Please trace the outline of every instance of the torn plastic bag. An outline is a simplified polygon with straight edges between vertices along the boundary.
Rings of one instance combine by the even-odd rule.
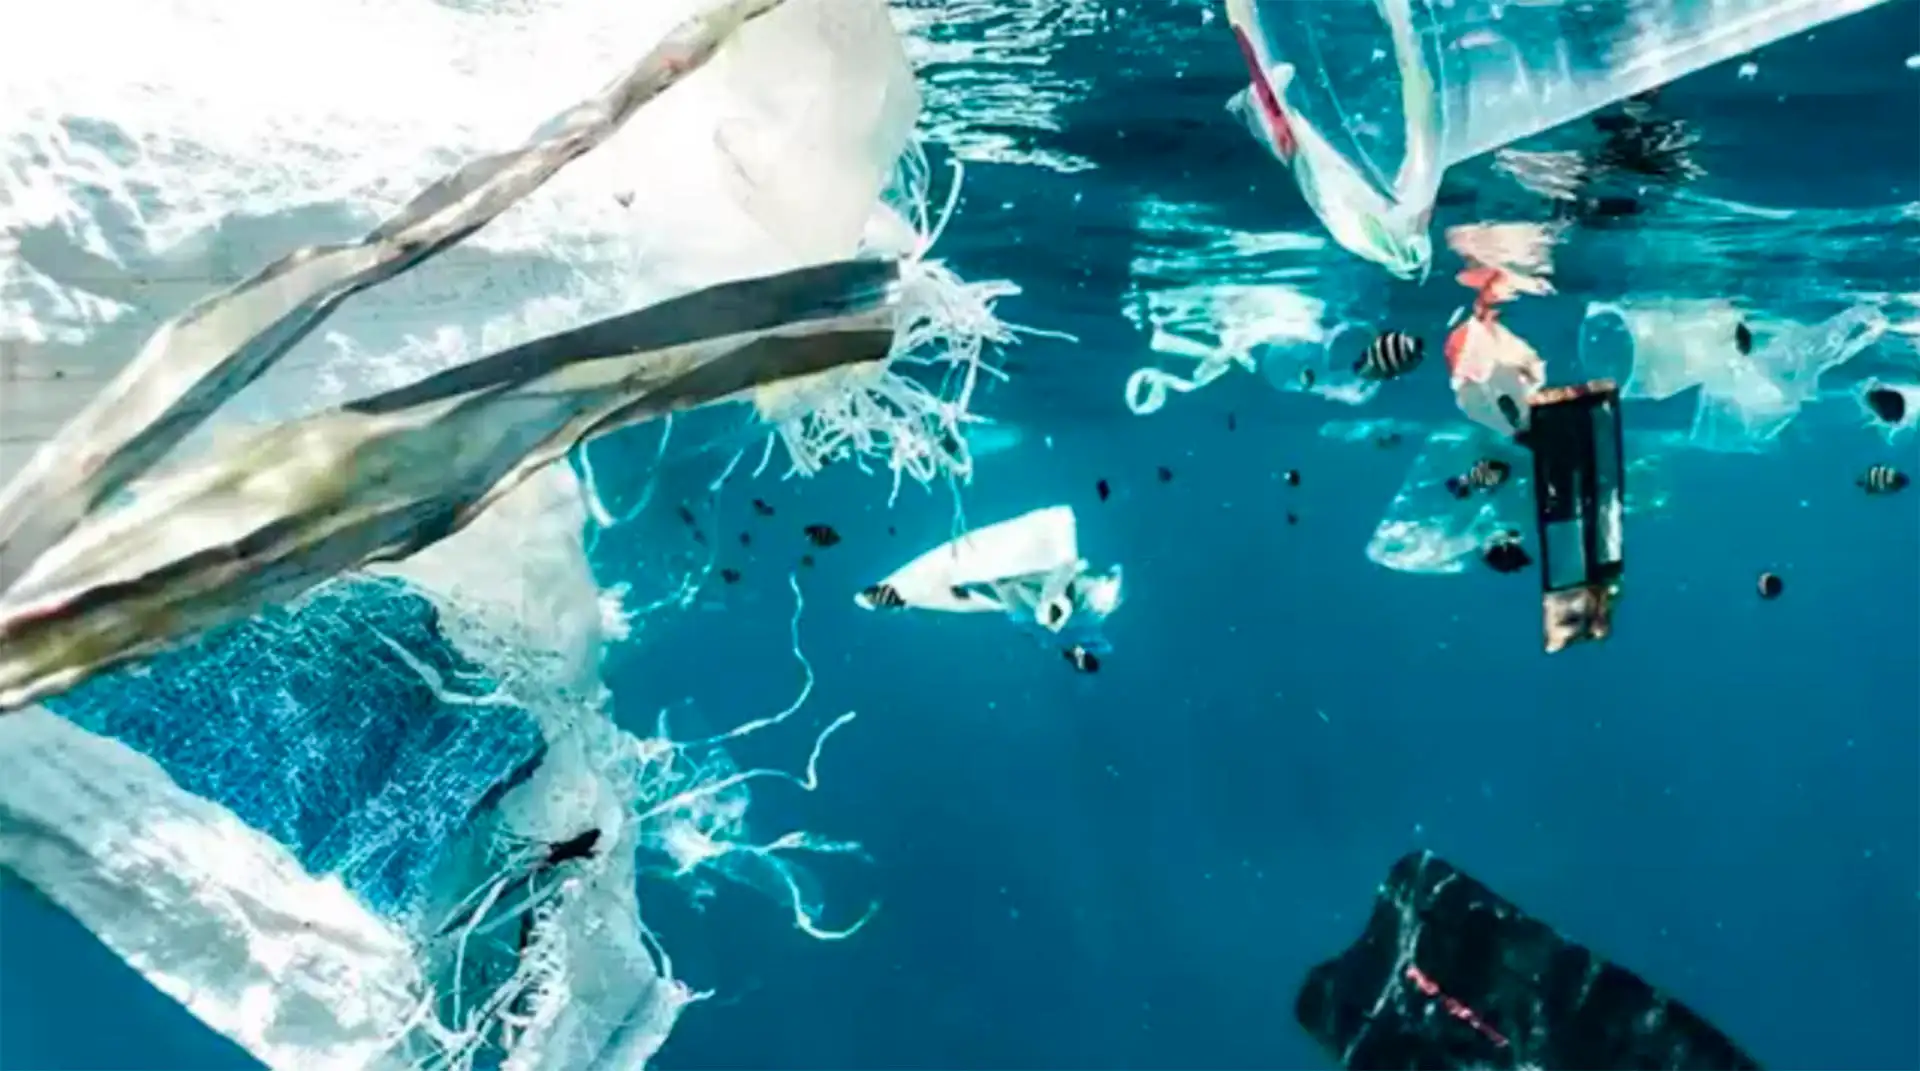
[[[1227,14],[1253,82],[1234,102],[1259,140],[1291,168],[1303,196],[1341,246],[1402,276],[1420,275],[1431,261],[1429,223],[1443,174],[1450,167],[1713,64],[1872,6],[1881,0],[1720,0],[1700,5],[1671,0],[1604,0],[1589,4],[1513,3],[1502,0],[1380,0],[1374,3],[1298,3],[1291,0],[1227,0]]]
[[[718,287],[495,355],[350,406],[268,429],[132,490],[131,501],[87,522],[47,553],[0,605],[0,712],[69,687],[98,670],[240,617],[354,567],[407,556],[456,532],[493,501],[584,439],[673,411],[719,401],[768,383],[886,357],[894,339],[897,267],[888,261],[853,261]]]
[[[1530,533],[1536,528],[1533,504],[1533,462],[1528,452],[1506,437],[1491,435],[1476,426],[1453,424],[1428,431],[1420,450],[1365,547],[1368,560],[1395,571],[1422,574],[1458,574],[1466,569],[1493,535],[1507,531]],[[1671,480],[1665,472],[1665,455],[1682,444],[1661,433],[1627,432],[1627,516],[1663,509],[1671,498]],[[1476,462],[1490,458],[1508,463],[1512,476],[1498,490],[1461,497],[1448,487],[1448,481],[1469,472]],[[1354,434],[1343,428],[1339,434],[1350,437]]]
[[[1858,306],[1814,325],[1784,325],[1752,355],[1733,354],[1703,378],[1691,438],[1695,446],[1718,452],[1754,452],[1767,448],[1797,415],[1804,404],[1816,396],[1823,373],[1854,358],[1881,338],[1890,326],[1884,313],[1875,306]]]
[[[430,883],[471,877],[458,872],[460,850],[499,799],[542,759],[546,745],[532,717],[509,703],[489,701],[475,668],[445,645],[433,607],[395,581],[362,580],[327,587],[295,607],[273,610],[186,651],[161,655],[145,671],[102,677],[56,701],[57,717],[35,706],[0,720],[0,863],[46,892],[164,992],[273,1067],[353,1068],[412,1065],[391,1055],[418,1022],[432,983],[415,953],[431,903]],[[323,651],[351,660],[353,672],[321,676],[310,671]]]
[[[602,92],[549,122],[523,148],[474,160],[423,192],[357,243],[298,250],[224,293],[206,299],[155,333],[137,357],[0,490],[0,592],[4,592],[44,552],[94,509],[146,473],[226,401],[264,373],[353,293],[391,279],[455,244],[536,189],[569,162],[613,135],[638,109],[701,67],[742,24],[777,7],[783,0],[731,0],[708,14],[689,20]]]
[[[1760,1065],[1730,1038],[1674,997],[1533,918],[1489,887],[1428,851],[1401,857],[1378,889],[1365,930],[1349,948],[1309,970],[1295,998],[1295,1019],[1343,1067],[1361,1071],[1384,1069],[1537,1069],[1541,1071],[1588,1071],[1595,1068],[1634,1068],[1649,1071],[1758,1071]]]
[[[1455,425],[1432,430],[1366,547],[1369,560],[1399,572],[1448,574],[1461,572],[1470,558],[1497,532],[1531,527],[1526,473],[1531,471],[1531,459],[1509,437],[1490,435],[1476,427]],[[1458,496],[1447,485],[1487,457],[1506,462],[1515,477],[1493,494]]]
[[[1467,318],[1448,337],[1445,350],[1450,373],[1450,382],[1460,411],[1477,424],[1500,435],[1514,435],[1525,431],[1530,421],[1528,399],[1545,384],[1545,363],[1529,343],[1503,326],[1493,315],[1474,315]]]
[[[1662,400],[1698,385],[1719,372],[1739,351],[1738,339],[1746,318],[1739,309],[1724,300],[1703,300],[1638,298],[1612,303],[1590,302],[1583,318],[1578,353],[1584,375],[1622,382],[1622,397],[1632,400]]]

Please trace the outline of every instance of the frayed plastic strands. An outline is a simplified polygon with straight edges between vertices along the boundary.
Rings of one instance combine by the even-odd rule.
[[[926,485],[941,477],[965,482],[973,470],[966,440],[975,390],[982,374],[993,374],[982,358],[985,345],[1012,342],[1015,331],[994,315],[994,301],[1019,291],[1010,283],[966,283],[929,254],[958,204],[963,174],[957,161],[946,201],[937,217],[928,210],[930,178],[924,156],[915,148],[903,158],[894,187],[869,222],[862,247],[870,254],[904,257],[894,345],[886,362],[834,371],[754,391],[753,401],[758,417],[773,430],[753,475],[759,476],[770,464],[775,443],[785,448],[790,464],[786,475],[812,476],[831,463],[849,461],[865,472],[876,462],[892,473],[896,495],[904,479]]]
[[[789,902],[796,928],[820,940],[838,940],[854,935],[872,916],[879,906],[872,902],[856,921],[839,929],[819,925],[820,908],[803,893],[797,869],[782,853],[862,854],[859,844],[825,839],[796,830],[762,843],[744,841],[748,782],[769,778],[787,781],[810,793],[820,786],[818,766],[828,739],[857,716],[851,710],[833,719],[816,737],[801,775],[775,768],[736,769],[720,748],[725,744],[784,723],[800,711],[810,696],[815,682],[813,668],[799,645],[798,630],[805,603],[796,577],[788,577],[796,604],[790,623],[791,650],[806,676],[796,699],[784,710],[699,740],[674,741],[663,709],[655,738],[634,742],[630,753],[638,800],[634,817],[642,848],[665,856],[673,877],[688,877],[710,868],[744,884],[773,888]]]

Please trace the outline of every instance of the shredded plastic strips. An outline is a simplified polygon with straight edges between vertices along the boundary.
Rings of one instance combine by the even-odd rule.
[[[635,111],[700,67],[740,25],[773,9],[784,0],[735,0],[711,14],[687,21],[602,93],[552,120],[521,149],[478,159],[432,186],[356,244],[298,250],[227,293],[210,298],[156,333],[129,366],[35,455],[32,462],[0,491],[0,592],[10,586],[41,552],[72,529],[89,511],[149,470],[226,400],[254,381],[354,292],[394,277],[458,242],[544,183],[566,163],[612,136]]]
[[[457,532],[493,502],[585,439],[682,408],[714,402],[772,382],[886,357],[893,341],[896,268],[890,263],[854,261],[710,289],[634,314],[531,343],[341,408],[274,427],[133,490],[130,502],[82,525],[36,564],[0,602],[0,712],[43,697],[104,668],[251,612],[348,569],[408,556]]]
[[[53,699],[0,720],[0,862],[58,902],[151,981],[271,1067],[566,1068],[643,1066],[695,995],[641,919],[634,874],[642,865],[690,880],[725,876],[789,899],[797,929],[827,939],[855,930],[826,928],[793,854],[854,848],[796,832],[760,843],[748,827],[748,784],[778,779],[812,790],[825,741],[852,713],[828,722],[801,772],[734,766],[728,742],[800,715],[811,683],[789,709],[692,742],[629,733],[612,724],[597,662],[604,642],[629,632],[616,599],[600,591],[580,545],[590,506],[569,466],[547,464],[479,511],[455,534],[376,570],[389,582],[337,581]],[[552,102],[529,84],[588,94],[693,8],[740,9],[691,0],[615,8],[566,0],[508,12],[345,0],[301,28],[311,47],[287,54],[288,12],[210,0],[64,5],[49,42],[98,42],[81,28],[111,21],[138,45],[89,65],[44,42],[0,62],[0,163],[34,182],[33,196],[0,207],[0,224],[25,235],[21,257],[0,262],[0,324],[28,338],[25,398],[69,415],[123,367],[147,328],[297,247],[361,235],[458,162],[513,144]],[[615,422],[644,412],[610,406],[622,386],[584,373],[658,365],[661,354],[618,354],[473,380],[469,362],[730,280],[762,281],[855,255],[867,230],[904,228],[880,192],[905,156],[917,106],[900,43],[879,0],[783,0],[536,194],[407,272],[331,307],[326,333],[315,331],[68,536],[99,534],[175,476],[212,473],[229,447],[340,425],[408,434],[409,420],[492,408],[540,427],[570,405]],[[885,311],[895,357],[909,338],[935,349],[947,341],[957,280],[930,264],[883,252],[860,270],[904,273],[877,306],[856,303],[810,323]],[[807,344],[777,331],[708,339],[667,355],[690,380],[656,366],[648,402],[701,397],[721,385],[703,372],[761,342]],[[470,475],[534,445],[489,422],[480,457],[429,456]],[[82,558],[79,543],[57,540],[30,568],[35,589]],[[786,69],[807,75],[750,99],[740,91]],[[340,53],[366,60],[367,79],[331,78]],[[810,188],[755,194],[782,176],[806,176]],[[61,422],[38,411],[28,434],[48,438]],[[439,747],[487,762],[442,767]],[[409,405],[371,414],[356,406],[382,397]],[[113,215],[139,190],[140,217]]]
[[[1721,61],[1870,7],[1882,0],[1603,0],[1586,4],[1516,3],[1505,0],[1377,0],[1373,3],[1296,3],[1291,0],[1226,0],[1229,18],[1254,84],[1232,102],[1260,141],[1291,168],[1305,199],[1341,246],[1402,276],[1424,272],[1433,252],[1427,230],[1445,169]]]

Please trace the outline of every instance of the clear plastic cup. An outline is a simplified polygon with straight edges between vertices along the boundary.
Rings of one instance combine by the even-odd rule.
[[[1529,0],[1227,0],[1227,12],[1255,82],[1233,105],[1274,153],[1291,166],[1305,198],[1340,244],[1404,277],[1424,272],[1432,256],[1427,226],[1444,169],[1742,53],[1884,2],[1880,0]]]

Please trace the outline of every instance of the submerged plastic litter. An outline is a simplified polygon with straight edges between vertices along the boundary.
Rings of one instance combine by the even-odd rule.
[[[927,551],[856,595],[856,604],[868,610],[911,609],[951,613],[998,613],[1058,646],[1097,653],[1107,650],[1100,626],[1120,605],[1122,576],[1119,566],[1106,574],[1093,573],[1079,553],[1076,518],[1070,507],[1055,505],[972,530]]]
[[[1438,1069],[1504,1067],[1567,1071],[1604,1067],[1757,1071],[1760,1066],[1738,1044],[1679,1000],[1563,935],[1463,871],[1428,851],[1401,857],[1380,885],[1362,934],[1338,955],[1309,969],[1295,997],[1295,1019],[1341,1067],[1355,1069],[1411,1067]]]
[[[71,686],[97,670],[252,612],[351,568],[410,556],[459,531],[483,509],[586,439],[674,411],[714,402],[781,380],[886,357],[893,343],[898,296],[896,267],[888,262],[848,262],[762,280],[728,284],[482,359],[405,387],[262,432],[133,490],[132,501],[81,524],[0,600],[0,713]]]
[[[820,902],[790,854],[856,850],[800,832],[758,843],[747,828],[748,782],[782,778],[810,791],[831,721],[801,773],[734,766],[725,745],[799,712],[812,680],[789,710],[692,743],[634,736],[611,723],[597,655],[645,609],[597,588],[580,544],[591,517],[615,522],[556,460],[577,441],[649,417],[844,365],[969,352],[1003,331],[982,302],[1003,289],[971,287],[925,256],[931,237],[886,190],[890,175],[926,173],[909,141],[918,101],[900,43],[879,0],[733,0],[672,28],[673,11],[548,6],[528,19],[411,7],[404,19],[350,4],[327,17],[403,52],[460,59],[421,74],[428,89],[460,88],[420,109],[374,98],[374,121],[330,100],[305,120],[328,81],[278,83],[266,130],[248,128],[251,68],[210,59],[179,73],[108,64],[57,107],[101,107],[103,129],[124,120],[155,148],[132,181],[159,190],[148,222],[195,252],[155,270],[217,288],[299,242],[245,247],[221,230],[242,207],[279,225],[311,200],[357,219],[389,191],[429,190],[361,243],[294,255],[163,327],[144,357],[7,492],[5,702],[58,691],[132,653],[148,662],[96,676],[51,702],[73,722],[31,704],[0,720],[9,785],[0,792],[0,861],[66,909],[159,988],[270,1067],[533,1068],[640,1067],[694,996],[640,918],[636,868],[739,881],[789,900],[796,928],[821,939]],[[531,33],[553,32],[610,68],[619,42],[662,42],[647,62],[508,153],[469,150],[474,97],[472,67],[511,79]],[[24,401],[62,416],[122,368],[113,331],[68,328],[88,349],[29,351]],[[38,85],[26,86],[21,143],[49,159],[39,197],[9,210],[68,204],[79,218],[107,199],[73,200],[89,149],[44,130]],[[207,38],[254,56],[252,9],[128,12],[146,38]],[[66,295],[63,261],[42,254],[3,266],[10,296]],[[330,312],[327,360],[280,355]],[[368,189],[333,178],[341,160],[396,163]],[[510,214],[501,209],[603,137],[608,143]],[[386,581],[326,579],[387,555]],[[620,32],[579,42],[583,25],[607,18]],[[450,157],[482,160],[434,185]],[[192,106],[209,84],[228,112]],[[264,170],[269,187],[222,202]],[[591,830],[595,848],[551,863]],[[228,670],[242,661],[259,671],[243,688]],[[486,287],[448,266],[479,263]]]
[[[1734,353],[1703,377],[1691,440],[1696,447],[1717,452],[1751,452],[1767,448],[1816,394],[1823,373],[1849,361],[1879,340],[1888,328],[1887,318],[1878,307],[1865,306],[1848,310],[1818,324],[1782,325],[1751,356]]]
[[[1261,142],[1292,170],[1304,198],[1340,246],[1408,278],[1426,270],[1433,254],[1428,229],[1442,178],[1448,168],[1713,64],[1876,5],[1882,0],[1710,0],[1704,2],[1609,0],[1586,4],[1510,3],[1503,0],[1383,0],[1379,3],[1297,3],[1290,0],[1227,0],[1226,10],[1254,84],[1232,102]]]

